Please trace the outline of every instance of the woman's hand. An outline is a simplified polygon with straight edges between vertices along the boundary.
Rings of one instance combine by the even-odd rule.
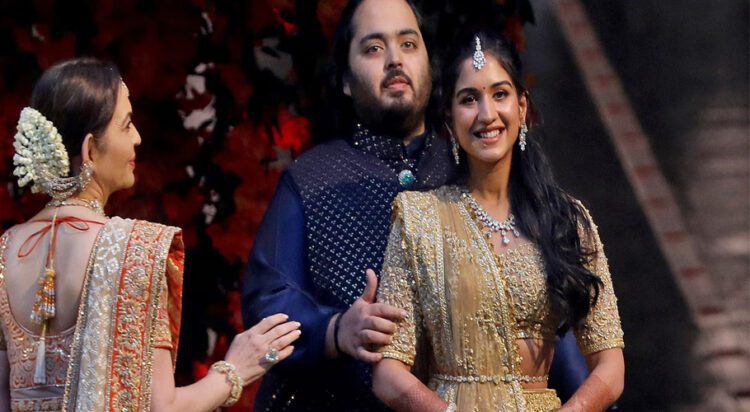
[[[562,412],[578,412],[601,411],[605,410],[617,400],[622,393],[624,385],[624,362],[622,348],[612,348],[589,354],[586,358],[591,372],[589,376],[568,401],[557,411]]]
[[[373,391],[376,396],[391,409],[398,412],[445,412],[450,406],[412,374],[409,366],[397,360],[386,358],[374,365],[373,372]]]
[[[225,356],[225,360],[235,366],[245,385],[259,378],[275,364],[283,360],[292,354],[294,347],[290,345],[301,335],[300,322],[286,322],[288,316],[284,314],[275,314],[264,319],[260,322],[247,330],[235,336]],[[266,359],[266,355],[271,350],[275,350],[278,354],[276,360],[270,361]]]

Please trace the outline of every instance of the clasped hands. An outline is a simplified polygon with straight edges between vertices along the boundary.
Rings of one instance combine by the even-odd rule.
[[[396,330],[397,323],[407,317],[407,312],[401,308],[381,303],[375,303],[378,280],[373,270],[367,269],[366,273],[367,279],[367,285],[362,295],[355,301],[353,305],[344,312],[336,316],[340,316],[338,332],[333,334],[333,339],[338,339],[338,350],[355,358],[368,363],[375,363],[382,359],[382,354],[378,353],[379,348],[390,343]],[[333,323],[337,322],[334,316]]]

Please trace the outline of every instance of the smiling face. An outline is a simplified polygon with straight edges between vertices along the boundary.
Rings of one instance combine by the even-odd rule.
[[[514,144],[517,140],[521,125],[526,118],[527,101],[525,95],[520,94],[507,71],[493,54],[485,52],[487,63],[480,71],[473,68],[471,56],[461,63],[451,103],[450,115],[453,133],[462,148],[466,151],[469,161],[490,164],[506,161],[510,164]]]
[[[129,98],[128,90],[123,84],[119,89],[113,115],[101,137],[96,140],[96,144],[91,146],[90,158],[94,166],[94,180],[109,193],[122,189],[132,187],[135,182],[134,172],[136,156],[135,149],[141,142],[141,138],[132,121],[132,108]]]
[[[374,128],[392,127],[394,131],[409,135],[419,133],[424,129],[424,113],[431,91],[431,80],[428,55],[416,17],[407,3],[402,0],[366,0],[357,9],[353,17],[353,35],[349,50],[349,72],[344,81],[344,93],[352,98],[357,115],[366,124]]]

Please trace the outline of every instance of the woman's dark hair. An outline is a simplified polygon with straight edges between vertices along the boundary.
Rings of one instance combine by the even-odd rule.
[[[325,104],[322,108],[320,116],[316,123],[314,132],[316,140],[326,140],[327,138],[339,136],[352,130],[356,118],[351,98],[343,93],[344,80],[350,74],[349,59],[350,44],[354,36],[355,30],[353,19],[357,10],[364,0],[350,0],[342,11],[339,23],[332,42],[331,58],[326,75],[326,82],[323,92]],[[414,14],[423,37],[426,37],[422,24],[422,16],[412,0],[404,0],[411,9]],[[429,47],[428,39],[424,38],[428,51]]]
[[[44,115],[57,129],[62,137],[63,143],[71,159],[80,155],[81,146],[86,135],[90,132],[96,139],[101,136],[113,116],[122,76],[114,65],[92,58],[77,58],[58,63],[46,70],[33,88],[30,106]]]
[[[440,75],[439,101],[443,113],[447,116],[451,109],[452,99],[462,62],[472,57],[475,50],[474,35],[479,37],[485,55],[496,59],[508,73],[517,91],[519,97],[525,95],[527,99],[527,124],[529,129],[525,151],[521,151],[517,143],[513,148],[509,187],[511,209],[517,218],[519,229],[539,247],[545,264],[550,303],[554,311],[563,315],[564,322],[558,331],[561,335],[572,325],[577,325],[588,313],[597,300],[602,282],[585,265],[591,261],[596,252],[585,246],[578,231],[579,226],[584,228],[584,235],[593,240],[591,226],[587,214],[580,203],[558,186],[554,179],[552,171],[535,134],[533,106],[521,76],[521,63],[512,43],[491,32],[482,31],[458,36],[456,44],[446,56]],[[465,181],[468,175],[468,163],[465,153],[461,151],[461,169],[457,179]]]

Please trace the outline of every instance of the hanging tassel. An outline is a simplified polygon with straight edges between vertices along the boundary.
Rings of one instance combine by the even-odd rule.
[[[34,375],[33,380],[34,384],[46,384],[46,333],[50,319],[54,318],[56,313],[55,306],[56,302],[55,283],[56,273],[54,269],[54,257],[56,238],[56,231],[55,226],[59,208],[57,208],[53,217],[51,227],[50,247],[47,259],[47,263],[44,274],[40,279],[34,303],[30,317],[32,321],[42,325],[42,330],[40,338],[37,344],[37,349]]]
[[[54,262],[56,238],[57,233],[56,226],[57,215],[60,208],[56,209],[52,220],[51,227],[50,245],[44,274],[40,279],[30,317],[32,322],[45,326],[50,319],[54,318],[56,313],[55,306],[56,302],[55,283],[56,273],[54,269]]]
[[[30,317],[32,322],[43,325],[50,319],[54,318],[56,314],[56,300],[55,283],[56,273],[51,265],[45,269],[45,274],[40,278],[35,300]]]
[[[46,321],[42,328],[42,333],[40,338],[37,344],[37,349],[35,367],[34,375],[33,380],[34,384],[46,384],[46,330],[47,326]]]

